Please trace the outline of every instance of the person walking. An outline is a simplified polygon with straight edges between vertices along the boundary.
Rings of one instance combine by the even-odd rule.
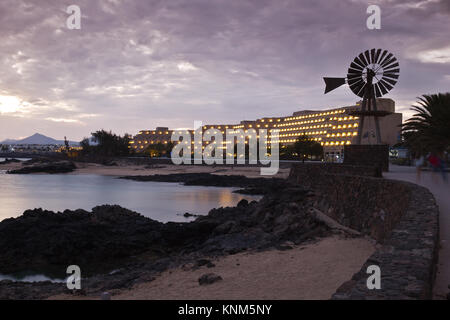
[[[422,166],[424,165],[425,160],[423,155],[421,155],[415,160],[416,172],[416,181],[420,183],[421,177]]]
[[[437,165],[438,167],[438,171],[442,172],[441,173],[442,178],[444,183],[446,183],[448,182],[446,168],[444,159],[443,154],[442,152],[441,154],[437,155],[438,161]]]
[[[437,183],[436,172],[440,171],[439,170],[439,160],[435,153],[433,151],[428,157],[427,159],[430,164],[432,169],[432,174],[431,172],[433,184],[434,183]]]

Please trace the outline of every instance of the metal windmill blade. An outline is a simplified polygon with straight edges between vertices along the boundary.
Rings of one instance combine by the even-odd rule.
[[[400,71],[398,61],[393,54],[386,50],[373,48],[373,49],[364,51],[354,58],[348,69],[346,78],[337,78],[323,77],[326,85],[325,94],[337,88],[346,83],[348,84],[353,93],[362,98],[369,91],[373,92],[374,97],[380,97],[386,94],[394,87],[398,80]]]

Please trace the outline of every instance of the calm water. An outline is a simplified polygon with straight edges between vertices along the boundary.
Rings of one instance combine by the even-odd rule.
[[[36,274],[26,275],[28,274],[20,275],[8,275],[0,274],[0,281],[5,280],[17,281],[24,282],[39,282],[43,281],[60,282],[65,282],[65,279],[52,278],[42,274]]]
[[[0,170],[0,221],[7,218],[20,216],[26,209],[41,208],[56,211],[81,208],[89,211],[95,206],[105,204],[117,204],[140,213],[143,215],[162,222],[173,221],[190,221],[181,215],[187,212],[198,214],[206,214],[211,209],[217,207],[234,206],[242,199],[254,200],[260,197],[249,196],[232,193],[233,188],[227,188],[192,186],[185,186],[175,183],[147,182],[141,182],[119,179],[110,176],[90,175],[68,175],[64,174],[48,175],[9,175]]]
[[[31,160],[31,158],[14,158],[12,159],[16,159],[21,161],[24,161]],[[0,162],[4,162],[6,159],[7,158],[1,157],[0,158]],[[11,159],[13,158],[9,158],[7,159]]]

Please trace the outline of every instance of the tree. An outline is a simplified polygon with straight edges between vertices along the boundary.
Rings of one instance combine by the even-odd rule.
[[[92,140],[98,144],[90,146],[89,139],[85,138],[80,144],[83,149],[83,153],[87,154],[86,153],[103,156],[122,156],[130,154],[129,146],[129,142],[131,139],[130,135],[126,134],[122,137],[119,135],[114,134],[110,131],[108,132],[104,130],[100,130],[92,133]]]
[[[173,142],[169,142],[165,144],[159,142],[155,144],[150,144],[146,147],[145,152],[146,153],[150,155],[151,157],[155,157],[170,156],[170,154],[172,150],[174,145]]]
[[[319,142],[315,141],[306,135],[301,135],[303,136],[298,137],[297,141],[292,145],[293,146],[287,150],[291,150],[294,153],[301,158],[304,163],[305,158],[308,158],[313,156],[316,157],[321,157],[323,154],[323,148],[321,144]]]
[[[432,152],[437,152],[448,151],[450,146],[450,93],[437,93],[439,94],[425,95],[419,98],[418,105],[413,105],[410,109],[417,112],[402,125],[403,143],[413,153],[417,155]]]
[[[88,152],[89,151],[91,147],[90,145],[89,138],[85,138],[80,142],[80,146],[84,152]]]
[[[298,155],[297,154],[294,148],[294,145],[292,144],[288,144],[290,145],[284,145],[280,146],[280,158],[287,160],[291,160],[297,158]]]

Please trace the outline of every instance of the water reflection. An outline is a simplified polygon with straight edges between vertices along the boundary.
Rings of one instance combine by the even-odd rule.
[[[113,177],[94,175],[14,175],[0,174],[0,220],[21,215],[25,209],[40,208],[56,211],[81,208],[89,211],[94,206],[105,204],[117,204],[140,213],[148,217],[161,221],[188,221],[180,215],[186,212],[197,214],[205,214],[214,207],[233,206],[242,199],[254,200],[260,197],[242,195],[233,193],[231,188],[227,188],[192,186],[184,186],[174,183],[145,182],[117,179]]]

